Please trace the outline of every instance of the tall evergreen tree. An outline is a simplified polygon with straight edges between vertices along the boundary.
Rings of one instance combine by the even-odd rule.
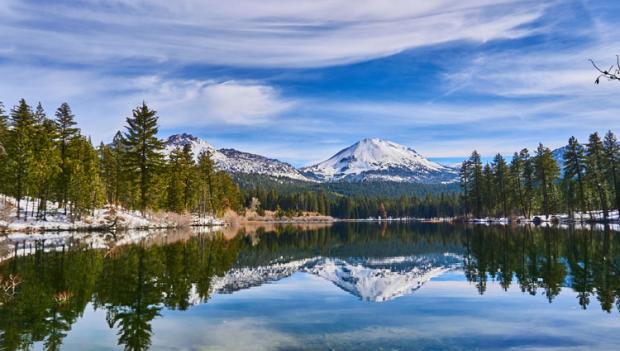
[[[590,135],[586,150],[586,166],[587,176],[597,196],[600,208],[603,212],[604,219],[607,220],[608,216],[608,200],[607,187],[606,166],[606,162],[604,146],[597,132]]]
[[[55,122],[57,127],[58,143],[60,151],[60,158],[61,162],[60,166],[61,170],[61,174],[58,185],[59,197],[60,202],[64,209],[65,215],[67,212],[67,205],[69,184],[71,180],[70,166],[71,160],[71,154],[69,148],[70,143],[79,136],[79,129],[75,127],[77,123],[69,105],[65,102],[56,110],[55,117]]]
[[[463,212],[465,217],[467,218],[470,212],[470,195],[469,191],[470,183],[470,164],[468,160],[462,162],[459,172],[459,177],[461,193],[461,199],[463,206]]]
[[[39,103],[34,115],[36,121],[33,138],[33,171],[34,185],[33,194],[38,199],[39,203],[37,211],[37,218],[45,220],[47,213],[47,203],[52,195],[56,179],[61,170],[59,166],[60,162],[60,155],[59,150],[55,141],[57,137],[57,131],[55,123],[47,117],[40,103]],[[34,205],[32,209],[34,212]]]
[[[208,151],[202,151],[198,156],[198,161],[197,170],[199,185],[199,213],[202,215],[209,213],[213,214],[216,210],[214,190],[216,189],[214,170],[214,164]]]
[[[183,166],[183,159],[182,150],[178,147],[177,147],[171,151],[168,160],[168,180],[167,191],[166,208],[170,211],[180,213],[185,212],[184,199],[184,192],[185,194],[184,184],[185,170]]]
[[[471,180],[472,187],[471,188],[470,193],[472,197],[472,203],[474,215],[476,218],[480,218],[482,214],[483,206],[483,168],[480,156],[477,151],[474,150],[471,155],[469,160],[470,164],[470,171],[471,173],[469,177]]]
[[[6,160],[7,152],[6,148],[8,141],[8,117],[5,110],[4,106],[2,102],[0,102],[0,193],[7,194],[9,191],[9,182],[7,178],[7,171],[8,173],[7,164],[7,158]]]
[[[535,195],[535,171],[534,160],[529,153],[529,149],[525,148],[520,151],[519,156],[523,163],[522,180],[523,178],[523,192],[525,201],[524,202],[524,209],[527,213],[526,217],[531,217]]]
[[[554,183],[559,175],[559,168],[553,157],[551,150],[540,143],[537,149],[537,153],[534,162],[536,177],[540,186],[540,192],[542,196],[542,209],[547,219],[548,218],[552,210],[554,191]]]
[[[494,177],[495,187],[497,191],[497,196],[501,204],[502,213],[503,217],[508,217],[508,188],[510,183],[509,178],[509,170],[504,158],[498,153],[495,157],[493,163]]]
[[[510,181],[511,197],[511,201],[516,208],[523,217],[527,217],[528,215],[526,207],[526,203],[523,170],[524,172],[524,161],[519,152],[515,152],[513,156],[509,167]]]
[[[484,212],[486,216],[491,216],[495,215],[496,204],[496,200],[497,192],[495,186],[493,170],[490,164],[486,163],[483,168],[482,181],[482,195],[484,206]]]
[[[586,169],[585,152],[583,147],[573,135],[569,140],[563,157],[564,163],[564,179],[572,182],[576,182],[577,188],[577,200],[579,204],[579,208],[583,215],[586,211],[585,200],[585,183],[584,178]]]
[[[138,208],[142,211],[146,210],[151,204],[151,197],[150,193],[156,173],[162,165],[163,157],[161,152],[163,148],[162,142],[157,138],[158,126],[158,119],[156,111],[152,110],[143,102],[142,106],[134,108],[132,117],[127,118],[126,132],[124,136],[125,144],[127,148],[126,153],[126,165],[133,176],[133,180],[139,190],[139,201]]]
[[[612,186],[615,200],[615,207],[620,213],[620,145],[611,130],[606,133],[603,145],[604,143],[604,151],[606,158],[605,163],[609,181]]]
[[[196,196],[196,181],[197,173],[196,166],[194,160],[194,155],[191,148],[191,144],[185,144],[183,147],[181,156],[183,172],[183,176],[182,178],[184,190],[183,194],[184,206],[185,210],[191,211],[194,205]]]
[[[32,177],[34,151],[32,137],[34,133],[35,122],[31,108],[23,98],[11,111],[11,128],[9,134],[9,139],[7,145],[7,149],[9,176],[9,181],[12,186],[11,193],[16,198],[17,204],[17,218],[20,219],[21,215],[21,201],[28,191],[28,187],[31,185]]]
[[[82,215],[91,213],[104,202],[104,193],[99,171],[99,157],[97,151],[92,145],[91,141],[82,136],[72,139],[69,146],[73,153],[74,161],[70,163],[71,168],[70,170],[71,174],[70,181],[68,188],[68,202],[70,202],[71,217],[73,220],[77,219],[81,219]]]

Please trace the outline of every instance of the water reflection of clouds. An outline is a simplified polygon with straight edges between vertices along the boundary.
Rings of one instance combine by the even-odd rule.
[[[462,278],[452,281],[432,281],[413,295],[380,304],[365,303],[338,289],[329,282],[307,274],[296,274],[276,283],[216,297],[208,305],[198,306],[188,313],[172,312],[155,322],[154,345],[178,345],[180,339],[188,345],[203,345],[206,350],[244,350],[311,349],[335,347],[339,349],[373,349],[379,347],[403,347],[414,345],[418,348],[462,348],[501,349],[513,347],[541,349],[612,349],[620,339],[614,332],[620,325],[615,315],[602,316],[599,311],[574,309],[575,294],[565,291],[551,305],[544,299],[523,294],[518,288],[510,288],[506,293],[498,284],[490,283],[483,298]],[[157,330],[166,330],[165,335],[158,336]]]

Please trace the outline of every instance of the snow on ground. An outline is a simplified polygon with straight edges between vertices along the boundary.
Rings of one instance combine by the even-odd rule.
[[[543,214],[534,214],[529,217],[520,216],[516,217],[516,221],[525,223],[532,222],[539,222],[543,223],[548,222],[555,222],[564,223],[573,222],[577,223],[580,222],[603,221],[604,217],[603,211],[599,210],[595,210],[587,212],[575,212],[572,217],[567,213],[553,214],[547,216]],[[486,217],[482,218],[472,218],[468,220],[468,222],[475,223],[510,223],[513,219],[502,217]],[[613,222],[619,221],[619,211],[613,210],[608,212],[608,221]]]
[[[211,216],[201,217],[162,212],[149,213],[143,214],[138,211],[131,211],[115,206],[108,205],[78,219],[64,214],[64,209],[58,207],[57,203],[47,202],[48,214],[45,219],[36,219],[36,211],[31,210],[39,205],[37,199],[26,198],[20,202],[21,219],[17,219],[17,203],[15,199],[5,196],[0,202],[0,211],[4,213],[4,218],[0,218],[0,232],[28,232],[92,230],[119,229],[156,229],[180,227],[189,225],[202,226],[220,226],[225,224],[223,220]]]

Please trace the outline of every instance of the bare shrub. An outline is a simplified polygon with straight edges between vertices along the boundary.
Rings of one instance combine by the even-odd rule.
[[[242,220],[241,217],[234,211],[229,209],[225,211],[223,218],[225,222],[226,223],[232,226],[239,226]]]
[[[5,299],[7,300],[13,298],[16,292],[16,288],[22,283],[22,279],[16,275],[11,274],[7,277],[0,276],[0,300]]]
[[[0,221],[4,221],[8,223],[9,222],[11,218],[11,214],[15,207],[11,202],[5,201],[4,203],[0,203]]]
[[[164,211],[157,212],[153,212],[149,211],[146,215],[146,217],[153,221],[157,222],[158,225],[165,226],[171,225],[179,227],[182,227],[191,225],[191,215],[187,214],[182,214],[171,212],[162,212]]]

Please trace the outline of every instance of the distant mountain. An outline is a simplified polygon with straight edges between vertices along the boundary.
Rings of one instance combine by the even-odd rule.
[[[552,150],[552,154],[554,159],[557,163],[561,170],[562,170],[564,166],[564,162],[563,158],[565,153],[567,150],[567,146],[564,146],[559,148]],[[619,147],[620,146],[620,142],[618,142]],[[585,149],[585,144],[584,147]]]
[[[413,149],[390,141],[379,139],[364,139],[342,150],[327,160],[312,166],[301,169],[302,174],[309,178],[330,182],[343,180],[348,181],[388,181],[426,183],[451,183],[457,180],[457,170],[428,160]]]
[[[567,149],[567,146],[565,146],[552,150],[552,155],[554,159],[557,163],[561,170],[562,168],[563,170],[564,163],[563,158],[565,153]]]
[[[290,164],[274,159],[233,149],[216,149],[206,141],[188,134],[177,134],[169,137],[164,143],[166,155],[177,147],[181,148],[188,144],[191,145],[193,154],[197,158],[201,151],[206,151],[210,153],[217,169],[225,171],[232,174],[255,174],[264,175],[276,178],[285,178],[303,181],[312,181],[303,175]]]

